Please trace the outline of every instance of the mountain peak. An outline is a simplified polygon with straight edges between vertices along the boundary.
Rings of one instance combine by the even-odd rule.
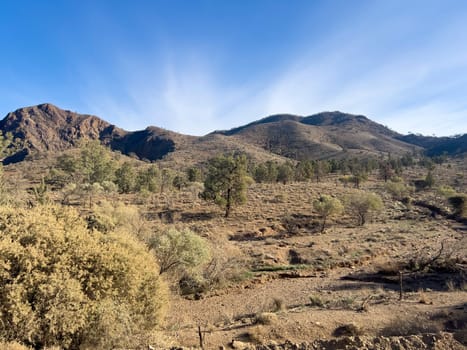
[[[79,139],[100,139],[114,127],[110,124],[97,117],[88,115],[84,115],[61,109],[49,103],[44,103],[39,105],[21,108],[7,115],[4,119],[0,121],[0,130],[11,133],[16,137],[25,141],[25,150],[22,150],[22,154],[26,155],[32,152],[55,151],[60,151],[74,146]]]
[[[410,138],[406,138],[382,125],[375,122],[362,115],[356,115],[335,111],[327,111],[304,117],[292,114],[274,114],[248,124],[225,131],[216,131],[204,137],[187,136],[154,126],[149,126],[144,130],[129,132],[119,128],[95,116],[77,113],[62,109],[50,103],[43,103],[38,105],[18,109],[8,114],[0,123],[0,129],[3,133],[10,132],[14,137],[23,141],[24,148],[8,159],[3,160],[4,164],[21,161],[31,153],[59,152],[76,146],[80,139],[90,139],[99,140],[113,149],[128,155],[135,155],[142,159],[153,161],[161,159],[171,154],[170,159],[174,160],[177,155],[185,162],[204,161],[217,152],[244,151],[254,159],[284,159],[283,157],[298,159],[313,159],[379,156],[383,154],[404,154],[419,149],[426,148],[424,139],[418,143]],[[460,138],[453,141],[450,149],[460,153],[464,148],[457,145],[466,138]],[[443,149],[445,141],[439,140],[439,149]]]
[[[329,112],[327,111],[305,117],[302,122],[309,125],[338,125],[346,123],[358,122],[365,123],[370,122],[376,124],[376,123],[370,121],[369,119],[362,115],[355,115],[338,111]]]

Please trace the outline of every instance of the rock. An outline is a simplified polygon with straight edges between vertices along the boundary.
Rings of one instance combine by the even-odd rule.
[[[451,333],[440,333],[436,334],[424,334],[408,336],[392,337],[350,336],[342,337],[335,339],[328,339],[316,340],[312,342],[294,343],[287,341],[281,345],[275,342],[265,345],[254,345],[234,340],[231,345],[235,349],[250,350],[338,350],[342,349],[349,350],[391,350],[395,349],[402,350],[462,350],[466,347],[456,340]]]
[[[231,346],[233,349],[244,350],[249,348],[249,344],[236,340],[232,340]]]

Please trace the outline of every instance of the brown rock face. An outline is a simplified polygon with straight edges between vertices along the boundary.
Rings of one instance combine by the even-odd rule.
[[[22,108],[8,114],[0,123],[0,128],[4,133],[11,132],[13,136],[23,141],[25,147],[14,155],[2,161],[7,164],[23,160],[28,155],[34,153],[53,152],[62,151],[76,146],[79,140],[87,139],[98,140],[114,149],[127,154],[134,153],[140,157],[152,160],[159,159],[174,149],[174,142],[170,139],[170,135],[165,135],[162,129],[151,128],[138,132],[128,132],[113,125],[95,116],[75,113],[68,110],[63,110],[53,105],[47,103],[36,106]]]
[[[28,149],[38,151],[58,151],[66,149],[76,144],[79,139],[100,139],[114,132],[122,132],[118,128],[94,116],[74,113],[70,111],[60,109],[50,104],[42,104],[37,106],[22,108],[8,114],[0,123],[0,129],[6,132],[11,132],[14,136],[24,140]]]

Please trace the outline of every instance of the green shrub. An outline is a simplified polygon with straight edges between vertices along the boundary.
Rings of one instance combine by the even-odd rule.
[[[310,304],[310,306],[317,307],[325,307],[326,303],[319,295],[313,294],[309,296]]]
[[[377,194],[360,191],[350,195],[347,199],[348,207],[351,212],[357,219],[357,223],[359,226],[363,226],[367,220],[368,215],[372,212],[380,211],[383,207],[383,203],[381,199]]]
[[[102,232],[117,231],[131,232],[131,233],[139,235],[143,229],[144,222],[137,207],[132,205],[127,205],[121,202],[113,203],[103,200],[93,206],[93,212],[91,216],[87,218],[89,227],[94,228]]]
[[[174,228],[170,228],[149,238],[148,245],[154,252],[159,264],[161,274],[166,272],[180,270],[192,269],[208,261],[210,256],[209,248],[206,241],[188,229],[178,230]]]
[[[344,210],[343,206],[340,200],[327,195],[321,195],[319,199],[313,201],[313,205],[314,209],[320,216],[322,220],[321,225],[321,233],[325,230],[326,221],[329,217],[333,216],[338,215]]]
[[[7,341],[16,341],[35,348],[57,346],[69,349],[108,349],[118,345],[124,347],[134,346],[137,339],[153,331],[161,322],[167,299],[166,289],[158,276],[159,268],[145,246],[124,232],[103,234],[88,230],[85,223],[73,209],[53,206],[39,206],[28,210],[0,206],[0,324],[0,339]]]
[[[446,185],[442,185],[437,188],[437,192],[442,196],[447,198],[455,196],[458,193],[450,186]]]
[[[386,191],[390,193],[393,198],[394,199],[398,200],[402,200],[405,198],[409,197],[412,192],[413,192],[413,187],[409,186],[402,182],[398,182],[390,181],[385,184],[385,187]]]

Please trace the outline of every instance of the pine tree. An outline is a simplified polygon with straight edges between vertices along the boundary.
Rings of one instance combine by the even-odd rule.
[[[204,184],[204,190],[201,196],[205,199],[214,201],[218,205],[225,209],[225,217],[229,216],[233,206],[242,204],[246,202],[246,193],[249,181],[247,174],[247,158],[243,155],[231,155],[227,156],[219,156],[214,158],[209,161],[209,169]]]

